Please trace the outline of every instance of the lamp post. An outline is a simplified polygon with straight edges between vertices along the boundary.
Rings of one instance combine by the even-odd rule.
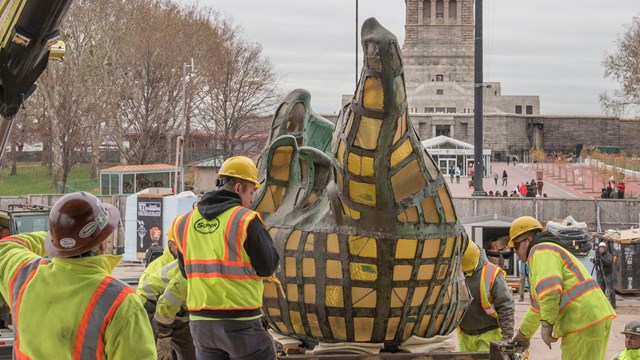
[[[174,182],[174,195],[184,190],[184,182],[183,184],[184,176],[183,172],[184,160],[184,148],[186,143],[188,146],[188,136],[190,129],[190,123],[187,119],[186,114],[186,86],[189,75],[195,71],[194,62],[192,57],[191,64],[183,63],[182,85],[181,100],[181,116],[180,116],[182,128],[182,134],[177,136],[176,141],[176,168]],[[178,187],[178,168],[181,175],[180,190]],[[187,74],[187,68],[190,68],[190,72]]]
[[[475,0],[475,38],[474,61],[474,179],[473,177],[474,190],[471,196],[487,196],[483,188],[483,175],[484,171],[483,146],[483,90],[484,86],[483,81],[483,59],[482,6],[482,0]]]

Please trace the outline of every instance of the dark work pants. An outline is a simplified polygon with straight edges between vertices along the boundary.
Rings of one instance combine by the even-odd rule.
[[[190,330],[189,321],[175,320],[172,326],[172,346],[175,353],[174,358],[177,353],[178,360],[196,360],[196,354],[192,336]],[[145,308],[149,317],[154,334],[154,337],[157,341],[157,330],[154,325],[152,320],[155,313],[155,303],[148,301],[145,304]]]
[[[274,343],[270,334],[266,331],[262,325],[261,319],[253,320],[191,320],[190,325],[191,331],[196,349],[196,355],[198,360],[275,360],[276,356]]]
[[[603,279],[600,271],[598,270],[597,279],[598,284],[614,309],[616,308],[615,292],[613,288],[614,283],[614,279],[613,274],[607,276]]]

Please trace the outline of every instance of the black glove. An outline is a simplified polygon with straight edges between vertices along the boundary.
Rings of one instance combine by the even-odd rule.
[[[510,343],[521,347],[525,350],[529,348],[530,344],[530,338],[525,337],[520,331],[518,331]]]

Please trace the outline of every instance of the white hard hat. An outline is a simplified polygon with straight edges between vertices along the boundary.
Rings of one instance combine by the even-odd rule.
[[[599,243],[598,247],[607,247],[607,244],[604,242],[600,242],[602,243]]]

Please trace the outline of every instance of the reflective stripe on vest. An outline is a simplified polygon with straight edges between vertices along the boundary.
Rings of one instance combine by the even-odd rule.
[[[527,262],[530,262],[534,254],[538,251],[550,251],[558,254],[563,262],[564,262],[568,270],[574,275],[578,282],[582,282],[586,280],[586,279],[576,264],[574,264],[571,258],[565,249],[558,245],[550,243],[543,243],[534,246],[531,250]]]
[[[176,238],[174,241],[180,253],[182,253],[184,258],[186,258],[186,245],[187,239],[188,225],[192,216],[193,211],[189,212],[191,213],[179,215],[173,222],[172,227],[173,233]]]
[[[563,281],[559,275],[553,275],[541,280],[536,284],[535,289],[537,294],[540,299],[549,294],[557,293],[560,294],[563,288]]]
[[[498,266],[491,263],[487,262],[483,267],[480,280],[481,281],[480,292],[480,299],[482,307],[486,314],[492,317],[497,318],[498,314],[493,305],[489,300],[489,296],[491,289],[498,274],[506,275],[505,271]]]
[[[28,284],[32,279],[36,272],[39,266],[48,264],[47,260],[40,258],[23,263],[13,276],[10,285],[10,297],[12,305],[11,310],[15,336],[14,347],[14,358],[21,359],[30,359],[26,355],[20,352],[19,321],[18,315],[23,294]]]
[[[246,262],[242,261],[242,251],[244,231],[244,223],[254,212],[246,208],[238,206],[232,212],[227,223],[225,234],[225,242],[224,259],[190,259],[188,256],[185,260],[185,270],[187,278],[198,277],[208,277],[234,279],[258,279],[260,278],[256,273],[250,262]],[[184,240],[185,245],[187,240]]]
[[[102,359],[104,352],[104,335],[107,326],[115,313],[127,295],[135,293],[133,289],[120,281],[108,276],[103,279],[95,291],[86,308],[79,326],[74,349],[73,360],[79,360]]]
[[[179,265],[176,261],[173,261],[163,267],[161,271],[161,279],[167,286],[170,281],[170,279],[168,273],[176,267]]]
[[[600,289],[599,285],[592,278],[586,281],[578,284],[573,287],[566,292],[561,295],[560,302],[560,311],[569,304],[581,296],[591,291],[596,289]]]

